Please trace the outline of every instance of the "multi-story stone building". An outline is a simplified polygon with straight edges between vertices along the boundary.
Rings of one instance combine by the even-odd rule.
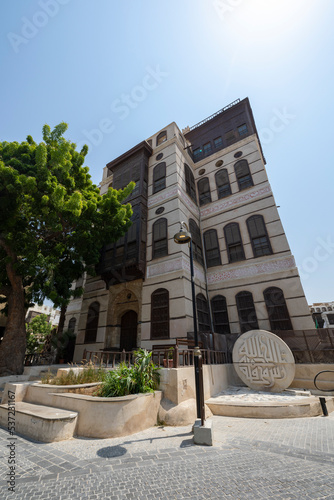
[[[316,327],[319,328],[332,328],[334,324],[334,301],[328,302],[314,303],[308,307],[309,309]]]
[[[134,208],[133,224],[127,234],[118,242],[103,249],[98,276],[84,279],[84,297],[72,301],[68,308],[66,324],[77,333],[75,360],[81,360],[84,349],[93,350],[116,348],[128,350],[140,346],[147,348],[154,346],[174,344],[176,338],[185,338],[193,329],[189,252],[188,245],[178,245],[173,241],[182,221],[186,222],[192,235],[195,265],[196,298],[199,330],[230,334],[236,334],[250,329],[283,330],[314,328],[295,263],[288,244],[265,169],[265,161],[248,98],[236,101],[194,126],[181,131],[174,122],[106,165],[100,187],[102,195],[111,186],[117,189],[122,188],[132,180],[137,184],[129,200]]]

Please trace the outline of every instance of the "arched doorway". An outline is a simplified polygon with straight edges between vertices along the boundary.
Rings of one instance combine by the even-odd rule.
[[[132,349],[137,347],[137,329],[138,317],[135,311],[130,310],[123,315],[121,319],[121,325],[120,346],[120,350],[131,351]]]

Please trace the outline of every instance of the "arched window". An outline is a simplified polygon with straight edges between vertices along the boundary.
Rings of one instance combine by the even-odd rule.
[[[245,256],[239,226],[239,224],[235,223],[230,223],[224,227],[224,231],[228,256],[230,264],[231,263],[246,259]]]
[[[239,161],[234,165],[236,177],[238,182],[239,190],[241,190],[245,189],[254,185],[247,160],[244,159]]]
[[[166,185],[166,162],[162,162],[160,163],[154,167],[153,172],[153,194],[162,190],[165,189]]]
[[[194,220],[190,218],[189,223],[189,229],[192,237],[193,255],[194,259],[202,265],[203,265],[203,257],[202,244],[200,230],[198,226]]]
[[[197,203],[195,187],[195,183],[194,176],[190,168],[187,164],[184,164],[185,173],[186,189],[187,194],[188,194],[195,203]]]
[[[160,288],[153,292],[151,296],[151,339],[169,338],[169,293],[167,289]]]
[[[286,304],[283,292],[282,290],[276,287],[271,287],[266,289],[263,293],[270,322],[270,326],[272,330],[292,330],[292,326],[288,310]]]
[[[216,186],[217,184],[218,198],[220,199],[225,197],[231,195],[231,189],[227,169],[221,169],[215,174]]]
[[[238,311],[241,333],[251,330],[259,328],[253,298],[252,293],[245,291],[241,291],[236,296],[236,303]]]
[[[248,230],[252,245],[254,257],[273,254],[272,250],[264,221],[263,216],[259,215],[255,215],[247,219],[247,224]]]
[[[74,333],[75,329],[76,322],[76,318],[71,318],[69,321],[68,326],[68,330]]]
[[[161,144],[166,141],[167,141],[167,132],[165,131],[161,131],[163,132],[159,133],[156,139],[156,146],[160,145]]]
[[[167,218],[161,218],[156,221],[153,225],[153,232],[152,257],[153,259],[161,257],[168,255],[168,248],[167,225]]]
[[[196,298],[196,303],[198,320],[198,324],[199,332],[206,332],[210,331],[210,327],[209,310],[207,301],[203,294],[198,294]]]
[[[96,341],[98,327],[100,306],[99,302],[94,302],[89,306],[88,310],[86,326],[84,343],[95,343]]]
[[[210,190],[209,179],[206,177],[200,180],[197,185],[198,189],[199,198],[199,202],[200,206],[204,205],[211,202],[211,194]]]
[[[211,299],[211,307],[213,319],[214,329],[215,333],[226,334],[230,334],[230,330],[228,314],[226,298],[221,295],[217,295]]]
[[[205,249],[206,263],[207,267],[211,267],[216,266],[221,264],[221,261],[219,245],[217,234],[217,231],[214,229],[210,229],[204,233],[204,241]]]

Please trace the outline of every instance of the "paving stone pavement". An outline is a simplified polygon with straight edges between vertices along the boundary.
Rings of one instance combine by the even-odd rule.
[[[16,435],[15,443],[15,492],[8,491],[7,476],[9,469],[8,458],[12,439],[6,430],[0,428],[0,459],[1,465],[0,498],[39,499],[194,499],[292,499],[334,499],[334,412],[328,417],[320,417],[293,419],[244,419],[214,416],[215,447],[194,446],[190,427],[155,427],[134,435],[122,438],[104,439],[77,438],[56,443],[38,443]]]

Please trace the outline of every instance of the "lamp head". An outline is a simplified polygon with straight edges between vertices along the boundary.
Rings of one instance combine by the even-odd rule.
[[[188,243],[191,241],[191,235],[189,231],[184,231],[182,227],[181,227],[180,231],[174,235],[174,239],[175,243],[179,244],[183,244]]]

